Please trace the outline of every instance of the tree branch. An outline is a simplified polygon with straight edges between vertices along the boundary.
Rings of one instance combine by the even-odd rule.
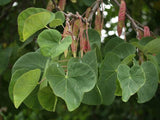
[[[126,12],[125,14],[127,18],[131,21],[133,28],[136,32],[139,30],[143,31],[144,32],[143,26],[144,28],[144,26],[137,21],[135,20]],[[120,8],[120,2],[119,4],[118,0],[111,0],[118,5]],[[151,31],[151,35],[154,36],[156,35]],[[139,26],[138,27],[138,25],[139,25]]]
[[[100,0],[97,0],[95,4],[91,10],[91,11],[88,18],[88,22],[91,22],[94,14],[97,10],[99,6],[100,2]]]

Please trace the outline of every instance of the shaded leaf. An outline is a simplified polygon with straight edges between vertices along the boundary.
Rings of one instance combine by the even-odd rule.
[[[138,103],[143,103],[148,101],[154,96],[156,91],[158,87],[158,82],[159,78],[158,73],[154,65],[155,64],[153,64],[150,62],[145,62],[141,65],[145,76],[145,81],[143,85],[139,90],[137,93],[138,95]]]
[[[51,112],[55,111],[55,104],[56,98],[51,88],[48,86],[49,87],[45,87],[41,89],[38,93],[38,99],[41,105],[44,109],[48,111],[53,111]]]

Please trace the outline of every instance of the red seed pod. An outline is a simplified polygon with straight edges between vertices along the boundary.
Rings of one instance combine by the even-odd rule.
[[[47,10],[51,11],[55,8],[54,7],[52,0],[49,0],[49,1],[46,8]]]
[[[124,28],[125,26],[125,18],[126,8],[126,4],[124,0],[121,0],[120,9],[119,10],[118,21],[117,30],[119,37],[122,33],[123,26]]]
[[[150,35],[150,30],[148,26],[144,26],[144,37],[148,37],[152,35]]]
[[[61,10],[63,11],[65,9],[66,1],[67,0],[59,0],[59,5],[58,5]]]
[[[101,36],[102,24],[102,19],[100,9],[97,9],[97,14],[95,20],[95,28],[94,28]]]

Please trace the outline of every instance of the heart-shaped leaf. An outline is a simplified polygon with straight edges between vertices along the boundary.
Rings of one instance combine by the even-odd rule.
[[[143,85],[145,81],[144,71],[143,70],[140,66],[136,65],[131,68],[130,69],[127,65],[123,64],[120,64],[118,67],[118,69],[117,76],[120,83],[120,85],[122,89],[122,100],[125,102],[127,102],[130,97],[131,96],[137,92]]]
[[[55,15],[51,12],[48,11],[48,10],[40,8],[35,8],[31,7],[33,8],[29,8],[21,12],[18,17],[18,31],[20,36],[20,40],[23,42],[36,32],[41,29],[43,28],[54,19]]]
[[[103,61],[100,68],[100,77],[98,81],[98,86],[100,90],[102,97],[102,103],[106,105],[110,105],[113,101],[115,97],[116,85],[117,75],[116,71],[118,66],[121,62],[120,58],[115,54],[113,53],[107,53],[104,60]]]
[[[36,70],[32,70],[25,73],[17,79],[13,88],[13,99],[15,107],[18,108],[20,105],[34,89],[37,85],[40,77],[41,70],[39,69],[34,69]]]
[[[143,85],[139,90],[137,93],[138,95],[138,103],[143,103],[148,101],[154,96],[156,91],[158,87],[158,82],[159,78],[158,73],[154,65],[155,64],[153,64],[150,62],[144,62],[141,66],[143,70],[145,76],[145,80]]]
[[[92,68],[88,65],[84,63],[73,62],[72,64],[68,64],[68,69],[67,73],[68,73],[66,76],[64,70],[57,64],[55,63],[50,66],[47,70],[46,76],[49,83],[55,94],[55,95],[60,97],[66,102],[68,110],[71,111],[72,111],[78,107],[82,101],[83,95],[86,92],[88,92],[93,89],[96,83],[96,75]]]
[[[62,38],[60,33],[56,30],[51,29],[49,30],[45,30],[42,32],[41,33],[38,37],[38,40],[37,40],[40,47],[40,49],[43,55],[46,56],[51,56],[53,58],[59,55],[65,51],[69,46],[72,42],[72,40],[71,36],[65,37],[61,42],[61,38]]]

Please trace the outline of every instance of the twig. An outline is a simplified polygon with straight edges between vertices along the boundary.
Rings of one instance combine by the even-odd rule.
[[[40,84],[45,80],[47,79],[45,78],[41,80],[38,84]]]
[[[60,11],[60,10],[56,2],[54,1],[56,0],[52,0],[52,1],[54,5],[56,10],[59,11]]]
[[[139,30],[143,31],[144,32],[143,26],[144,28],[144,26],[137,21],[135,20],[126,12],[127,13],[125,13],[127,18],[131,21],[133,27],[136,32]],[[120,8],[120,3],[116,0],[111,0],[118,5]],[[156,35],[151,31],[151,35],[154,36]],[[138,27],[138,25],[139,25],[139,26]]]
[[[88,18],[88,22],[90,23],[92,21],[94,13],[96,12],[99,6],[100,2],[100,0],[97,0],[97,1],[91,10],[91,11]]]

